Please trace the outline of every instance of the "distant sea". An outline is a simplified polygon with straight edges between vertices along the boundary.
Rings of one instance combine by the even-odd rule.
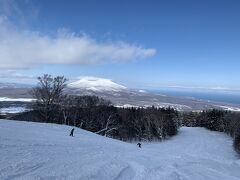
[[[167,88],[160,88],[162,89],[154,90],[148,90],[148,91],[164,95],[181,97],[185,97],[199,99],[213,101],[226,103],[230,103],[240,105],[240,91],[235,91],[225,90],[227,91],[219,90],[201,90],[203,91],[197,90],[191,90]]]

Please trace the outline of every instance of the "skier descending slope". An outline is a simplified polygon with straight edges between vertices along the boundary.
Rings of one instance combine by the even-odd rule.
[[[73,128],[70,133],[70,137],[71,135],[73,138],[74,129],[75,128]]]

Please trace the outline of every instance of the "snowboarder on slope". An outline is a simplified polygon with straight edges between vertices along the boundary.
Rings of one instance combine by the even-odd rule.
[[[141,143],[136,144],[140,147],[138,148],[141,148]]]
[[[70,136],[74,137],[73,136],[74,128],[73,128],[70,133]]]

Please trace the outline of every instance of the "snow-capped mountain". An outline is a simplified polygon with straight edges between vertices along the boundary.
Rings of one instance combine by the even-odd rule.
[[[109,79],[100,78],[96,77],[84,76],[85,77],[80,77],[80,79],[76,81],[72,82],[69,84],[68,85],[69,88],[82,89],[94,91],[99,92],[110,91],[117,92],[128,89],[124,86],[116,83]]]
[[[211,102],[195,99],[191,99],[183,97],[173,97],[160,94],[156,94],[152,93],[142,90],[131,89],[117,83],[116,83],[109,79],[100,78],[98,77],[83,76],[79,78],[79,79],[68,84],[68,87],[66,91],[67,94],[76,95],[95,95],[111,101],[115,106],[120,107],[148,107],[153,105],[157,107],[171,107],[181,111],[187,111],[209,109],[216,108],[227,109],[219,106],[223,106],[232,107],[238,110],[240,108],[239,106],[235,107],[234,105],[226,105],[226,103],[220,103]]]

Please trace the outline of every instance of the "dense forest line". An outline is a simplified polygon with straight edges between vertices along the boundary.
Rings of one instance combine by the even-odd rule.
[[[139,141],[143,141],[162,140],[166,138],[177,134],[180,124],[178,112],[171,108],[157,108],[153,107],[145,108],[118,108],[113,106],[101,98],[94,96],[71,96],[69,102],[63,106],[56,106],[51,110],[49,112],[48,119],[45,118],[43,112],[35,107],[35,110],[22,113],[12,117],[12,119],[19,120],[41,122],[63,124],[74,126],[105,136],[114,138],[126,141],[130,141],[134,140]]]

